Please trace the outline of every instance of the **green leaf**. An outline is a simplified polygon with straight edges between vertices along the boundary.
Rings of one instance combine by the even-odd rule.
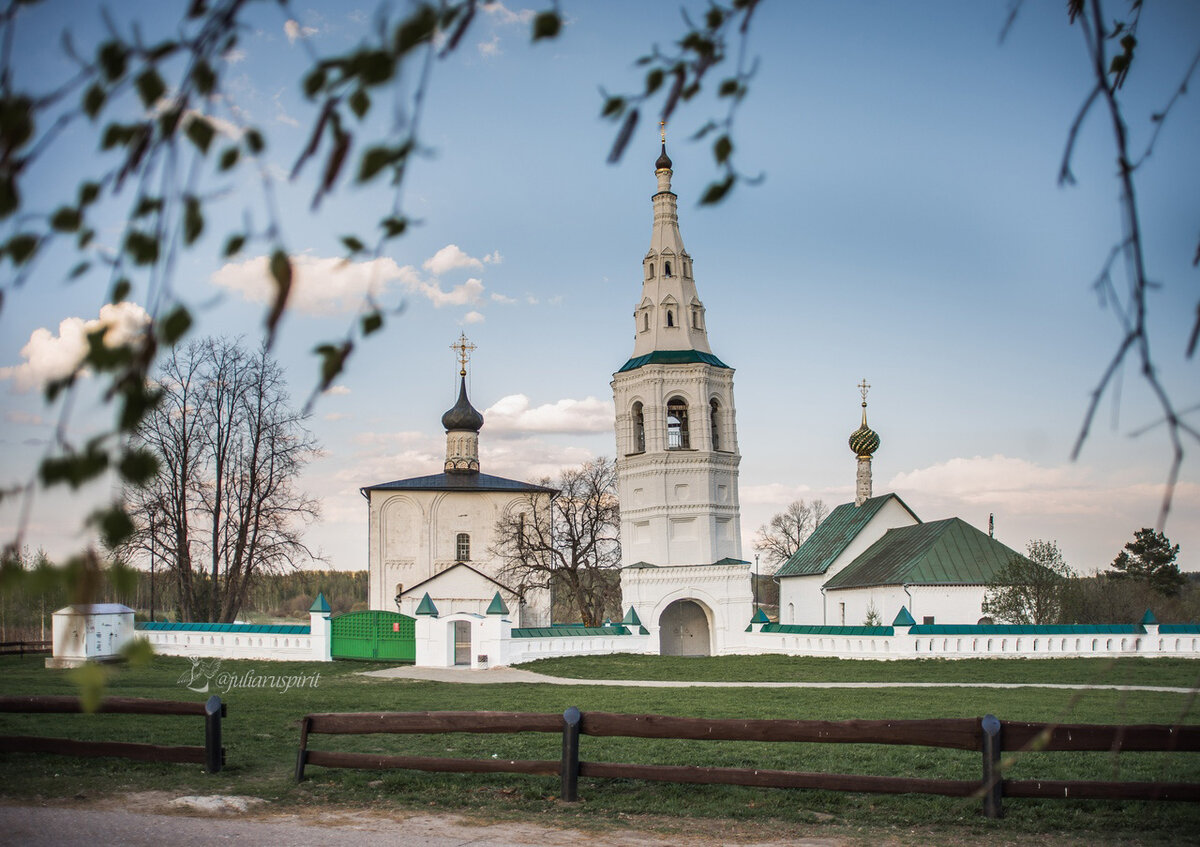
[[[119,421],[119,427],[121,432],[132,432],[140,426],[147,413],[159,404],[163,395],[163,390],[156,388],[150,388],[143,382],[135,380],[129,380],[125,383],[126,387],[122,392],[123,403],[120,410]]]
[[[351,64],[351,74],[358,76],[365,85],[378,85],[390,79],[393,73],[393,64],[390,56],[386,52],[375,50],[362,51],[355,56]]]
[[[15,265],[23,264],[35,254],[39,244],[37,236],[27,233],[21,233],[11,238],[5,248]]]
[[[377,310],[363,316],[361,324],[363,336],[367,336],[381,329],[383,325],[383,315]]]
[[[205,60],[201,58],[197,62],[193,68],[191,76],[198,92],[205,95],[210,94],[216,86],[216,75],[212,68]]]
[[[98,198],[101,188],[99,184],[95,182],[88,181],[83,183],[79,187],[79,202],[80,206],[90,205]]]
[[[43,484],[48,487],[65,482],[75,489],[105,472],[109,462],[108,454],[93,442],[88,444],[86,451],[82,453],[71,452],[64,456],[50,457],[43,460],[39,468],[39,476]]]
[[[312,98],[325,86],[327,75],[324,67],[318,66],[308,73],[305,77],[302,84],[304,93],[308,98]]]
[[[13,175],[8,172],[0,176],[0,219],[6,218],[18,209],[20,205],[20,196],[16,186],[16,181]]]
[[[156,456],[151,451],[143,449],[135,449],[129,451],[123,456],[118,464],[118,471],[123,478],[132,484],[140,486],[149,482],[158,472],[160,464]]]
[[[370,97],[364,89],[358,88],[351,96],[348,101],[351,109],[358,118],[361,119],[368,113],[371,104]]]
[[[133,217],[138,218],[161,212],[163,208],[163,199],[159,197],[142,196],[133,211]]]
[[[366,182],[373,178],[385,167],[393,161],[392,149],[385,147],[373,147],[364,153],[361,162],[358,178],[359,182]]]
[[[320,368],[321,378],[319,389],[323,390],[329,387],[333,381],[343,370],[347,359],[353,349],[353,342],[346,341],[339,345],[333,345],[327,344],[318,346],[315,351],[321,358],[321,364]]]
[[[260,132],[255,129],[248,129],[244,136],[249,150],[256,155],[262,152],[265,148],[265,142]]]
[[[122,506],[117,503],[108,508],[94,511],[88,520],[88,524],[95,526],[100,534],[102,543],[110,549],[118,547],[132,535],[135,528],[133,522]]]
[[[90,228],[85,228],[79,231],[77,238],[77,246],[79,250],[87,247],[93,239],[95,234],[95,230]]]
[[[268,341],[273,337],[274,332],[285,311],[293,278],[293,271],[290,259],[285,251],[277,248],[270,259],[270,270],[277,287],[272,305],[267,317]]]
[[[562,22],[558,14],[553,10],[547,10],[538,14],[533,21],[532,32],[532,41],[537,41],[546,38],[554,38],[560,33]]]
[[[91,119],[95,119],[103,108],[107,98],[104,88],[98,83],[94,83],[85,93],[82,103],[85,114]]]
[[[665,72],[660,68],[654,68],[646,75],[645,94],[649,95],[661,87],[665,77]]]
[[[91,262],[87,261],[81,261],[72,268],[68,275],[68,279],[76,279],[84,274],[91,266]]]
[[[241,251],[246,241],[246,236],[239,234],[235,234],[230,236],[226,243],[224,250],[224,256],[227,257],[233,256]]]
[[[203,154],[207,153],[215,134],[215,130],[209,121],[201,117],[193,116],[188,121],[185,130],[187,136]]]
[[[192,325],[193,320],[187,308],[182,305],[177,305],[166,317],[159,322],[159,335],[166,344],[173,345],[179,341]]]
[[[733,186],[735,179],[734,175],[730,174],[723,181],[709,184],[706,189],[700,201],[700,205],[708,205],[720,202],[726,195]]]
[[[397,58],[401,58],[416,46],[431,39],[437,27],[437,15],[433,7],[423,3],[415,12],[397,26],[394,37],[394,48]]]
[[[722,135],[714,142],[713,149],[715,159],[718,164],[723,164],[727,161],[733,150],[733,145],[728,135]]]
[[[387,239],[398,237],[406,231],[408,224],[408,220],[403,217],[397,217],[393,216],[383,220],[380,225],[384,228]]]
[[[53,229],[60,232],[75,232],[79,227],[82,220],[82,215],[78,209],[64,206],[56,210],[50,218],[50,224]]]
[[[623,111],[625,107],[625,99],[618,96],[614,96],[606,99],[605,103],[602,110],[602,117],[618,117]]]
[[[128,50],[121,42],[111,41],[104,44],[99,48],[97,57],[103,74],[109,82],[115,81],[124,75],[127,65]]]
[[[34,131],[33,104],[30,98],[23,96],[7,96],[0,100],[0,146],[5,152],[6,163],[10,153],[19,149],[31,139]]]
[[[137,230],[131,230],[126,237],[125,250],[137,265],[148,265],[157,262],[159,254],[159,241],[157,236]]]
[[[137,77],[135,84],[141,101],[146,108],[152,107],[166,92],[167,88],[161,77],[154,68],[150,67]]]
[[[128,278],[122,277],[115,282],[109,300],[114,304],[124,301],[128,296],[132,288],[131,282]]]
[[[204,225],[204,220],[200,202],[194,195],[186,195],[185,200],[185,212],[183,225],[185,246],[194,243],[203,231]]]
[[[164,110],[158,117],[158,121],[160,132],[164,138],[169,138],[173,136],[177,130],[180,122],[183,116],[183,109],[181,107]]]
[[[720,27],[724,20],[724,10],[716,6],[710,6],[706,13],[705,20],[707,28],[714,31]]]
[[[108,150],[121,145],[127,144],[133,136],[134,128],[124,125],[116,123],[111,123],[105,126],[102,132],[101,141],[101,150]]]
[[[237,163],[240,156],[240,150],[235,145],[224,149],[221,154],[219,159],[218,166],[219,170],[226,171],[234,167]]]
[[[365,248],[364,244],[357,238],[353,236],[344,236],[341,240],[348,250],[353,254],[363,251]]]
[[[737,94],[740,88],[740,84],[736,78],[727,78],[721,82],[718,91],[718,95],[722,97],[731,96]]]

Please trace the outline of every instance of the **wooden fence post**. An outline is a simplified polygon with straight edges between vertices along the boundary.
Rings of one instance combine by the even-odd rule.
[[[579,770],[579,741],[581,714],[577,707],[570,707],[562,714],[564,719],[561,771],[561,800],[568,802],[578,802],[577,790]]]
[[[1003,785],[999,767],[1002,749],[1001,726],[999,719],[989,713],[982,719],[983,795],[983,812],[986,818],[999,818],[1003,815],[1002,803]]]
[[[312,721],[311,716],[305,716],[301,721],[301,728],[300,743],[297,755],[295,774],[295,779],[298,784],[303,780],[308,757],[307,744],[308,736]]]
[[[226,708],[217,695],[212,695],[205,704],[205,750],[206,770],[210,773],[216,773],[220,771],[224,763],[224,750],[222,746],[221,725],[221,720],[226,712]]]

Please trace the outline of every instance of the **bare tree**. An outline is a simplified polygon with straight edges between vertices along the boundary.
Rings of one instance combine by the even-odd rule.
[[[822,500],[817,499],[807,503],[802,499],[791,502],[783,512],[778,513],[758,529],[755,541],[755,550],[764,556],[767,564],[773,570],[785,563],[797,550],[828,514],[829,510]]]
[[[527,493],[523,503],[498,521],[491,553],[504,561],[502,574],[521,588],[532,587],[551,588],[554,594],[588,626],[596,626],[620,611],[619,581],[615,577],[621,561],[619,501],[616,492],[616,468],[614,460],[602,457],[576,468],[563,470],[554,486],[560,492],[552,499],[536,492]],[[551,480],[545,479],[538,484],[551,488]]]
[[[158,471],[145,486],[130,486],[127,497],[138,526],[129,545],[143,553],[159,554],[176,581],[180,617],[189,621],[205,610],[209,621],[234,621],[257,575],[317,558],[302,542],[302,529],[319,515],[316,502],[293,487],[296,475],[317,449],[313,438],[304,425],[304,415],[291,407],[280,367],[263,350],[249,355],[238,340],[204,339],[177,349],[164,364],[158,383],[163,398],[135,434],[135,439],[158,460]],[[196,567],[201,560],[207,564],[207,574]]]

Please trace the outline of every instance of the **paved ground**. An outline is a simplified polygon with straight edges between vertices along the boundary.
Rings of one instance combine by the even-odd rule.
[[[1192,693],[1194,689],[1186,687],[1072,684],[1032,683],[964,683],[942,682],[756,682],[572,679],[548,676],[517,668],[504,667],[481,670],[462,668],[433,668],[400,666],[363,673],[369,676],[473,684],[534,683],[539,684],[638,687],[736,687],[837,689],[922,688],[997,688],[1002,689],[1033,688],[1079,690],[1111,690],[1141,692]]]

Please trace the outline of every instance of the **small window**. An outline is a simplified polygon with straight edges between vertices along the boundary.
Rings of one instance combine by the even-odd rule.
[[[688,423],[688,409],[686,401],[679,397],[675,397],[668,400],[667,417],[668,438],[667,443],[668,449],[690,449],[690,441]]]
[[[669,309],[666,314],[666,327],[673,327],[674,325],[673,312]]]
[[[645,429],[643,403],[637,401],[632,408],[633,436],[633,452],[638,453],[645,452]]]
[[[643,313],[642,331],[649,331],[649,311]]]
[[[934,616],[923,616],[923,625],[933,625],[935,620]]]
[[[672,275],[671,266],[669,261],[664,262],[664,276],[669,277]]]
[[[655,272],[654,267],[654,263],[650,262],[649,265],[649,278],[654,278]]]
[[[710,422],[712,437],[712,450],[717,451],[721,450],[720,429],[719,404],[715,398],[710,401]]]
[[[458,533],[456,537],[456,561],[461,562],[465,562],[470,561],[470,537],[468,533]]]

